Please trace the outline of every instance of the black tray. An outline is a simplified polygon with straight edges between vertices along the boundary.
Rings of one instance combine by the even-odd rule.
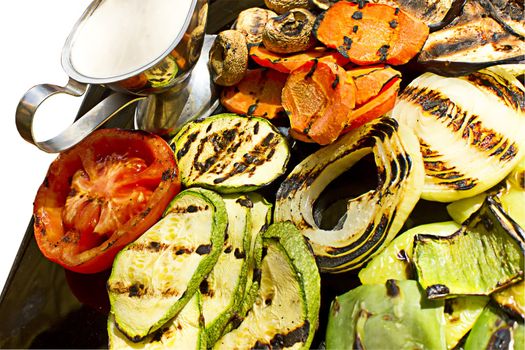
[[[108,348],[108,339],[106,327],[109,304],[105,286],[110,271],[92,275],[84,275],[67,271],[58,265],[45,259],[39,250],[33,236],[33,219],[28,227],[0,297],[0,348],[91,348]],[[322,276],[322,300],[320,320],[320,326],[313,343],[312,348],[322,348],[328,308],[334,296],[345,292],[359,284],[354,273]],[[207,33],[215,33],[229,27],[240,11],[246,8],[264,5],[262,0],[233,1],[229,0],[210,1]],[[442,204],[420,201],[414,210],[412,217],[407,222],[412,226],[425,223],[450,220]],[[99,86],[93,86],[88,89],[79,112],[80,116],[109,94],[109,90]],[[108,122],[104,127],[114,127],[133,128],[134,104],[120,112],[118,116]],[[299,149],[291,160],[290,168],[312,149]],[[270,200],[274,200],[275,188],[268,188],[263,194]]]

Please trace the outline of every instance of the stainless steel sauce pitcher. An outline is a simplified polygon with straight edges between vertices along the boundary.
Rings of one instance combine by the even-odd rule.
[[[16,111],[16,123],[19,133],[25,140],[50,153],[60,152],[69,148],[79,142],[90,133],[127,106],[151,95],[168,91],[173,95],[187,86],[192,71],[200,57],[205,34],[208,4],[208,0],[192,0],[181,30],[164,53],[157,58],[137,69],[126,73],[108,78],[94,78],[79,73],[72,64],[71,51],[78,30],[87,19],[95,13],[102,3],[109,0],[96,0],[91,3],[75,25],[68,37],[62,50],[61,60],[63,69],[69,75],[69,82],[64,86],[45,84],[37,85],[27,91],[20,101]],[[114,92],[85,114],[57,136],[45,141],[36,141],[33,132],[33,119],[38,108],[46,99],[55,94],[63,93],[75,96],[82,96],[90,84],[98,84],[111,88]]]

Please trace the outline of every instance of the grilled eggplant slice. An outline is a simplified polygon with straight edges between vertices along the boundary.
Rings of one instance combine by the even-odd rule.
[[[175,152],[181,176],[182,183],[187,187],[196,186],[206,187],[222,193],[243,192],[252,191],[270,183],[284,172],[289,158],[289,148],[286,140],[272,124],[264,118],[239,116],[235,114],[220,114],[208,118],[192,122],[186,125],[174,138],[176,150]]]
[[[185,349],[206,350],[206,339],[202,314],[201,301],[200,293],[196,292],[192,298],[184,308],[174,318],[169,321],[161,328],[138,343],[134,343],[120,332],[115,322],[113,315],[109,314],[108,323],[109,348],[113,350],[122,349]]]
[[[412,280],[400,281],[388,280],[386,284],[378,285],[362,285],[336,298],[332,303],[329,315],[326,336],[326,349],[445,349],[443,301],[427,300],[417,282]]]
[[[247,255],[251,246],[251,228],[249,199],[242,195],[227,195],[223,197],[228,217],[228,233],[226,237],[222,252],[212,271],[200,284],[203,302],[203,314],[206,326],[207,344],[213,344],[219,339],[227,325],[240,310],[246,284],[248,264]]]
[[[449,25],[440,30],[431,33],[418,59],[418,63],[423,65],[424,69],[442,75],[451,76],[464,75],[492,65],[507,63],[515,63],[525,60],[525,18],[523,10],[523,2],[511,0],[498,1],[490,0],[470,0],[465,3],[460,16],[456,17]]]
[[[480,209],[459,231],[449,237],[440,237],[429,235],[416,235],[414,241],[414,248],[413,257],[420,284],[425,288],[429,298],[439,298],[457,295],[488,295],[493,292],[504,288],[523,279],[524,274],[525,248],[524,231],[509,218],[492,198],[488,197],[486,201]]]
[[[112,312],[118,329],[135,343],[160,328],[180,311],[198,289],[205,276],[211,271],[219,256],[224,241],[228,220],[223,200],[210,190],[190,190],[179,193],[170,204],[163,218],[133,243],[129,245],[117,255],[107,285]]]
[[[411,127],[419,138],[425,167],[425,184],[422,195],[423,199],[444,202],[449,202],[479,194],[496,184],[507,176],[525,154],[525,88],[515,77],[498,68],[489,68],[462,78],[446,78],[430,73],[425,73],[411,82],[399,97],[392,112],[393,117]]]
[[[317,326],[320,303],[320,277],[313,257],[306,243],[298,230],[290,223],[278,223],[270,226],[263,236],[264,256],[262,260],[261,286],[256,300],[244,321],[235,329],[221,338],[215,347],[220,349],[269,348],[281,348],[308,349]]]
[[[373,121],[344,135],[334,143],[319,150],[302,161],[288,176],[278,189],[274,220],[278,222],[290,220],[299,228],[312,246],[319,268],[324,272],[337,273],[359,268],[385,247],[395,236],[419,199],[423,181],[423,166],[418,142],[411,130],[387,116]],[[348,170],[363,157],[373,152],[378,174],[378,185],[376,189],[369,191],[354,199],[344,199],[346,211],[332,230],[322,229],[313,212],[314,203],[326,187],[341,174]]]
[[[490,306],[487,306],[476,322],[466,341],[464,348],[466,350],[484,350],[501,349],[516,350],[523,349],[525,345],[524,342],[525,327],[521,324],[513,320],[503,313]]]
[[[400,9],[414,17],[419,19],[424,22],[433,30],[440,29],[448,24],[461,13],[461,11],[466,0],[371,0],[372,3],[379,3],[389,5]]]
[[[415,235],[421,235],[430,234],[442,237],[450,236],[459,230],[461,226],[453,221],[436,223],[420,225],[412,228],[396,237],[382,252],[377,255],[363,268],[359,272],[358,276],[362,284],[383,284],[390,279],[402,280],[411,279],[415,279],[415,272],[413,268],[413,244]]]

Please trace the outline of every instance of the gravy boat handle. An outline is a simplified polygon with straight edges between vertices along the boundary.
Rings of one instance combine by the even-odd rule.
[[[45,100],[51,96],[59,93],[63,93],[78,97],[83,96],[89,85],[70,79],[64,87],[58,85],[44,84],[37,85],[28,90],[21,99],[16,110],[16,124],[19,134],[27,141],[33,144],[40,149],[49,153],[58,153],[67,150],[78,143],[108,120],[114,116],[120,111],[131,104],[145,98],[145,97],[127,94],[119,92],[114,92],[96,105],[63,131],[54,137],[44,141],[36,141],[34,137],[33,126],[34,116],[38,108]]]

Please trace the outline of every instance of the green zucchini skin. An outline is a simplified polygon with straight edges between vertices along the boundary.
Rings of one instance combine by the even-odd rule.
[[[239,314],[246,286],[248,269],[248,256],[251,244],[251,225],[250,206],[251,202],[245,195],[224,195],[223,198],[228,215],[228,233],[220,256],[212,271],[200,284],[200,291],[203,297],[203,312],[206,328],[207,344],[214,344],[222,335],[227,325],[235,316]]]
[[[212,191],[188,189],[178,194],[170,204],[162,219],[136,241],[125,248],[117,255],[107,285],[111,307],[111,313],[115,318],[117,327],[132,341],[137,342],[158,329],[181,310],[197,291],[201,282],[212,269],[219,257],[223,245],[228,222],[225,206],[221,197]]]
[[[318,324],[318,317],[320,305],[320,277],[313,257],[306,243],[298,230],[290,223],[278,223],[270,226],[263,234],[263,255],[261,271],[261,284],[255,302],[245,318],[238,327],[223,336],[215,345],[215,349],[275,347],[282,348],[308,349]]]
[[[264,118],[240,116],[235,114],[220,114],[189,123],[179,131],[172,141],[175,146],[175,152],[183,185],[187,187],[197,186],[211,189],[221,193],[236,193],[253,191],[270,183],[285,172],[290,155],[288,143],[279,130]]]
[[[192,298],[181,311],[158,330],[141,341],[137,343],[130,340],[123,334],[119,330],[112,314],[108,318],[109,349],[113,350],[124,349],[164,349],[162,348],[206,350],[206,341],[202,311],[202,299],[200,293],[196,292]]]

